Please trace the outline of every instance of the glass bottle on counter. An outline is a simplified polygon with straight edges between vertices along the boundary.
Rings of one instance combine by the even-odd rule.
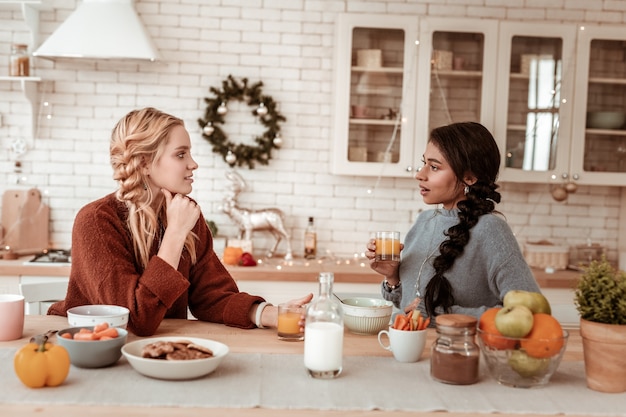
[[[477,318],[460,314],[445,314],[435,317],[437,337],[432,346],[431,353],[430,374],[433,379],[440,382],[459,385],[469,385],[478,381],[480,351],[475,341]]]
[[[29,76],[29,63],[28,46],[24,44],[13,44],[11,50],[11,54],[9,60],[9,76],[19,76],[24,77]]]
[[[316,259],[317,243],[317,239],[314,221],[314,217],[308,217],[308,224],[305,231],[304,242],[304,255],[305,259]]]
[[[306,313],[306,318],[304,342],[304,365],[311,377],[323,379],[329,379],[337,377],[342,372],[343,338],[344,329],[343,322],[343,311],[341,305],[332,295],[332,289],[334,281],[334,274],[329,272],[320,272],[319,277],[319,297],[310,303]]]

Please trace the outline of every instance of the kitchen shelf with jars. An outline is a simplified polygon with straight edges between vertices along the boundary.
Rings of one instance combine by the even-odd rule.
[[[25,24],[30,34],[30,45],[18,43],[14,43],[7,63],[7,75],[0,75],[0,83],[18,83],[19,87],[30,105],[31,112],[30,116],[31,122],[29,136],[31,139],[35,137],[37,123],[39,112],[39,83],[42,81],[40,77],[33,76],[31,67],[32,62],[30,56],[29,50],[31,51],[39,45],[39,14],[40,10],[49,8],[49,6],[44,5],[41,0],[8,0],[0,3],[0,9],[6,9],[10,10],[19,8]]]
[[[492,127],[495,68],[495,57],[485,52],[497,47],[497,21],[482,19],[460,19],[420,18],[404,16],[344,14],[340,16],[337,23],[335,133],[333,172],[339,174],[398,177],[412,176],[420,163],[430,128],[455,121],[478,120]]]
[[[500,177],[502,181],[543,183],[562,185],[575,189],[577,185],[623,185],[626,178],[626,64],[626,36],[620,27],[585,27],[568,24],[556,25],[500,22],[500,45],[498,49],[498,84],[496,100],[496,124],[495,135],[500,141],[503,165]]]

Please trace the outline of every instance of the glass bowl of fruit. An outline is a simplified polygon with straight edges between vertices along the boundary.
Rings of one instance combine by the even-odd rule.
[[[501,318],[505,315],[511,315],[510,311],[506,308],[493,308],[484,312],[479,321],[477,332],[478,343],[490,374],[501,384],[513,387],[528,388],[546,385],[558,368],[566,348],[569,334],[552,315],[544,313],[538,313],[532,314],[530,330],[522,337],[513,337],[503,335],[517,332],[518,321],[526,318],[522,315],[513,317]],[[499,331],[496,325],[496,319],[500,327],[504,332]]]

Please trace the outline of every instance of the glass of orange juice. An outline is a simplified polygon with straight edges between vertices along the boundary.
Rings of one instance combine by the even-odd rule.
[[[300,341],[304,340],[304,332],[301,328],[299,323],[304,312],[305,307],[291,304],[278,304],[278,321],[277,332],[279,340],[292,341]]]
[[[377,262],[394,261],[400,261],[400,232],[394,231],[380,231],[375,233],[375,241],[376,245],[375,258]]]

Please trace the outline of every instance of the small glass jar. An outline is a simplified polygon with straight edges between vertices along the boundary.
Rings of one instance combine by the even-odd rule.
[[[479,363],[480,351],[475,341],[477,318],[460,314],[444,314],[436,317],[436,324],[437,338],[432,346],[431,353],[430,373],[433,379],[440,382],[459,385],[469,385],[478,381],[479,373]]]
[[[9,76],[22,76],[24,77],[29,76],[29,63],[28,46],[24,44],[13,44],[12,46],[10,58],[9,63]]]

